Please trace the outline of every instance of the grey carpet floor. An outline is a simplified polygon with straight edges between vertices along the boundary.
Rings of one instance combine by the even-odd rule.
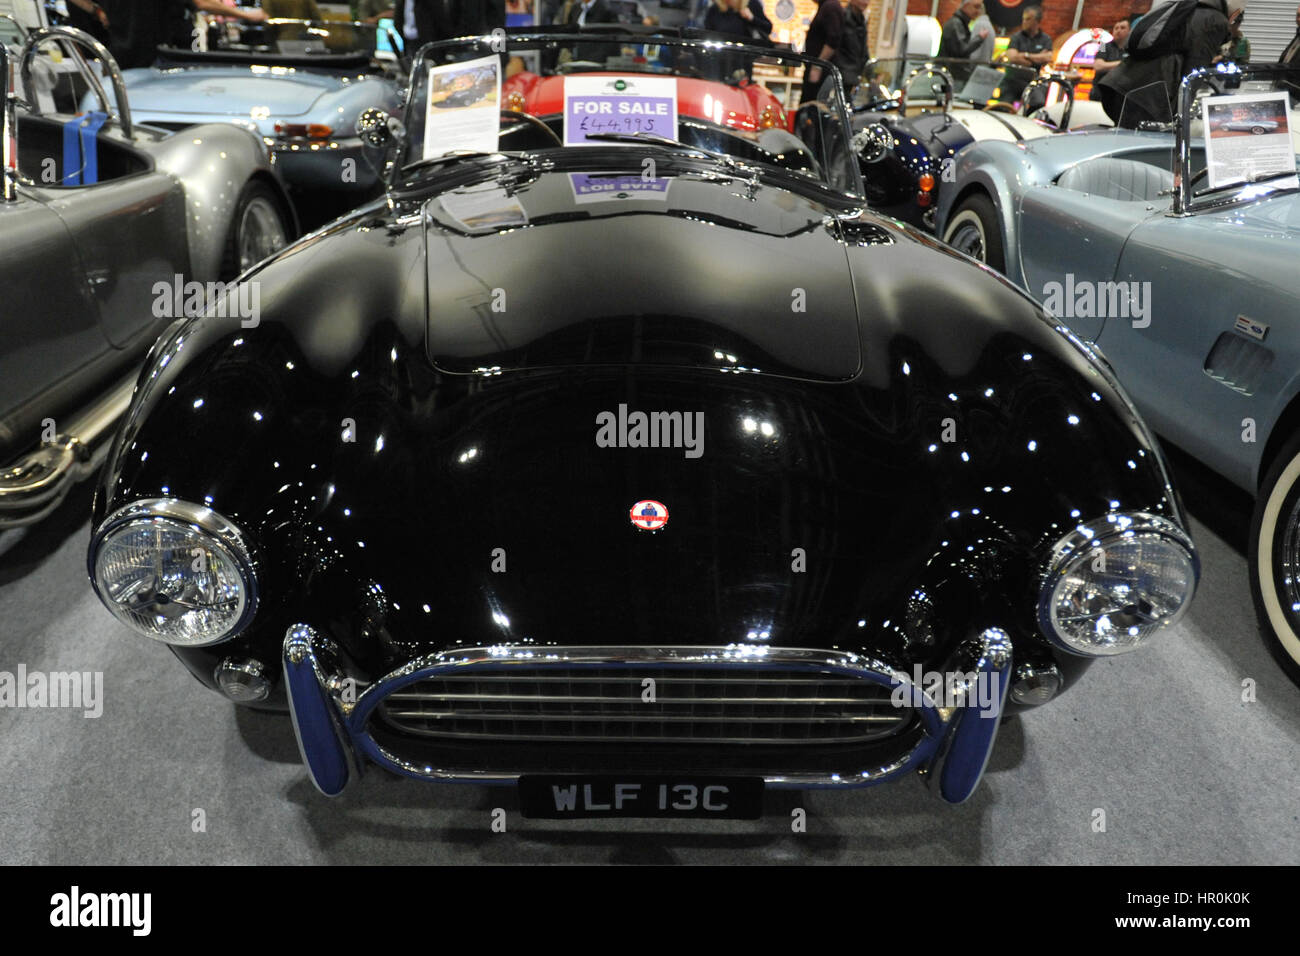
[[[709,863],[817,862],[846,863],[1294,864],[1300,862],[1300,693],[1269,658],[1255,629],[1237,520],[1223,521],[1214,502],[1193,528],[1204,562],[1202,587],[1189,614],[1175,630],[1136,654],[1097,663],[1079,686],[1045,708],[1007,720],[981,788],[963,807],[946,806],[914,778],[861,791],[770,794],[763,820],[710,823],[650,821],[523,821],[511,792],[474,786],[430,786],[372,771],[344,797],[329,801],[313,789],[300,766],[289,720],[236,709],[198,685],[169,653],[112,622],[90,592],[85,573],[88,492],[83,488],[49,521],[34,528],[0,534],[0,669],[103,671],[104,716],[91,720],[74,711],[0,708],[0,863],[107,864],[142,863],[421,863],[594,862]],[[806,812],[807,832],[792,832],[791,815],[798,808]],[[493,809],[505,808],[506,833],[492,832]],[[1242,702],[1242,681],[1255,680],[1255,702]],[[1105,831],[1094,829],[1098,809],[1105,812]],[[199,809],[206,824],[201,833],[192,824]]]

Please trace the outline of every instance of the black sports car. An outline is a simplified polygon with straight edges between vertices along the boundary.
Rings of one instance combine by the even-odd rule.
[[[498,149],[468,150],[427,106],[431,72],[502,53],[485,40],[427,46],[417,63],[405,122],[370,114],[363,133],[392,151],[389,195],[306,238],[243,278],[261,285],[259,323],[200,317],[174,325],[150,355],[96,499],[88,568],[100,599],[124,625],[168,645],[201,682],[239,703],[290,710],[313,782],[334,795],[368,762],[414,778],[517,785],[525,814],[755,816],[765,787],[856,787],[923,771],[946,801],[963,801],[977,787],[1005,709],[1044,704],[1079,680],[1092,658],[1134,650],[1181,616],[1193,594],[1199,565],[1159,450],[1102,360],[1002,278],[866,209],[838,78],[783,126],[744,111],[745,71],[711,74],[712,48],[690,40],[631,35],[603,43],[610,55],[567,80],[562,116],[521,95],[500,117]],[[542,33],[510,36],[511,59],[574,42]],[[580,146],[564,146],[567,114],[609,119]],[[747,56],[802,71],[806,58],[732,46],[726,60]]]

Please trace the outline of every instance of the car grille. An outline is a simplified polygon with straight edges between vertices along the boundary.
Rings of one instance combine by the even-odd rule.
[[[908,729],[914,721],[914,710],[891,703],[891,687],[841,671],[762,666],[627,666],[601,664],[576,667],[517,665],[505,669],[477,668],[440,672],[389,693],[377,707],[377,717],[399,734],[452,741],[545,741],[600,744],[624,742],[657,744],[858,745],[884,740]]]

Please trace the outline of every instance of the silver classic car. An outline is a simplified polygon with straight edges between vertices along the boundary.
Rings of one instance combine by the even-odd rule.
[[[955,181],[940,196],[936,230],[949,244],[999,270],[1040,300],[1082,338],[1100,346],[1144,415],[1159,433],[1256,497],[1249,557],[1251,585],[1261,628],[1284,671],[1300,682],[1300,267],[1300,196],[1294,171],[1277,170],[1209,185],[1195,99],[1199,90],[1286,90],[1297,74],[1277,66],[1196,72],[1182,82],[1179,121],[1172,130],[1121,130],[1074,133],[1021,143],[979,142],[958,154]]]
[[[34,31],[16,57],[23,96],[4,92],[0,213],[0,427],[0,528],[36,521],[57,506],[71,485],[94,470],[130,397],[140,363],[161,329],[186,310],[185,290],[216,288],[287,243],[298,231],[287,197],[257,137],[229,125],[204,125],[179,135],[134,124],[118,66],[106,49],[82,31],[60,26]],[[96,96],[96,109],[75,116],[38,110],[45,64],[40,51],[51,43],[60,43]],[[100,77],[73,44],[99,59],[116,94],[117,107],[109,107]],[[0,77],[9,77],[11,53],[0,43]]]
[[[138,117],[143,121],[178,131],[198,123],[227,122],[244,126],[260,136],[288,185],[295,188],[337,190],[359,195],[378,185],[377,173],[367,161],[354,126],[364,110],[373,107],[395,114],[400,110],[399,87],[403,76],[400,62],[385,62],[376,58],[376,27],[368,24],[275,19],[261,23],[240,25],[210,35],[203,50],[161,47],[156,67],[125,71],[124,78]]]

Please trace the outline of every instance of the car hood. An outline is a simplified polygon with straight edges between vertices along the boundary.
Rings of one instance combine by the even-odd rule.
[[[628,365],[733,370],[827,381],[849,381],[861,367],[857,309],[844,246],[828,208],[813,199],[748,180],[681,174],[654,177],[589,164],[583,171],[548,173],[525,183],[477,183],[447,192],[425,203],[424,214],[428,270],[428,352],[437,369],[451,373],[608,365]],[[793,317],[793,323],[770,321],[774,313]],[[483,289],[494,290],[486,309]]]
[[[351,81],[338,76],[279,68],[237,67],[190,68],[130,70],[124,74],[131,108],[143,121],[147,114],[192,114],[250,117],[254,112],[271,117],[303,115],[311,110],[323,96],[342,88]]]
[[[490,194],[477,205],[404,193],[307,238],[259,268],[260,322],[250,330],[237,317],[197,319],[160,341],[107,469],[94,520],[133,499],[173,495],[209,506],[258,542],[262,602],[254,625],[232,642],[179,654],[205,682],[224,655],[275,659],[288,626],[304,620],[322,628],[369,679],[423,655],[494,644],[845,648],[910,670],[911,661],[941,663],[962,639],[990,625],[1029,635],[1044,550],[1082,518],[1120,511],[1178,516],[1156,449],[1105,371],[1012,286],[927,239],[871,216],[832,211],[808,194],[712,174],[671,174],[663,197],[578,202],[584,184],[562,169],[517,177],[521,164],[507,164],[458,191]],[[647,501],[667,510],[661,529],[638,527]],[[202,435],[192,454],[176,454],[177,435]],[[456,351],[452,324],[480,344]],[[588,149],[584,175],[600,172],[599,150]],[[802,289],[806,312],[791,308]]]

